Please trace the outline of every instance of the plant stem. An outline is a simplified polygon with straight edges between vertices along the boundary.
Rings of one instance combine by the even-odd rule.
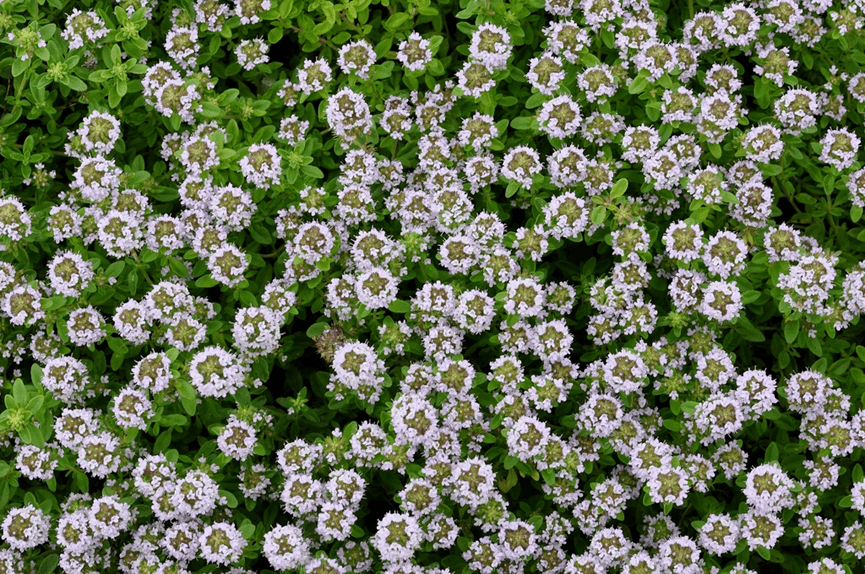
[[[142,263],[139,257],[138,253],[134,253],[134,258],[137,264],[136,268],[141,269],[144,277],[149,284],[153,286],[154,284],[146,270],[144,263]]]
[[[15,98],[15,107],[20,107],[20,100],[29,78],[29,69],[27,74],[26,73],[16,93]]]
[[[266,254],[259,254],[261,257],[266,259],[269,258],[275,257],[282,253],[284,249],[284,246],[281,247],[272,253]]]
[[[774,187],[780,190],[782,194],[790,203],[797,213],[802,213],[802,211],[797,205],[793,199],[786,190],[786,189],[779,185],[777,179],[773,176],[771,179]]]

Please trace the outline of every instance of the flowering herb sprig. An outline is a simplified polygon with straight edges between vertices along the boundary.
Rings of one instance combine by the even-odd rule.
[[[865,305],[865,170],[861,152],[865,109],[865,3],[824,0],[742,2],[581,0],[440,3],[231,0],[91,2],[86,6],[26,0],[0,10],[0,62],[7,82],[0,120],[0,565],[2,572],[210,572],[403,573],[856,573],[865,561],[865,502],[862,322]]]

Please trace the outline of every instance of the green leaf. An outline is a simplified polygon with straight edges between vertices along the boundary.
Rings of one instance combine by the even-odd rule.
[[[601,38],[604,43],[609,49],[613,49],[615,45],[615,35],[612,30],[604,28],[601,32]]]
[[[622,196],[626,192],[628,188],[628,180],[623,178],[619,179],[613,187],[610,193],[610,197],[615,198]]]
[[[279,27],[274,27],[268,34],[268,44],[275,44],[281,40],[283,36],[283,28]]]
[[[220,117],[223,113],[222,109],[214,103],[210,102],[203,102],[201,105],[201,115],[208,118],[213,118]]]
[[[751,342],[764,342],[766,339],[761,330],[757,328],[744,316],[740,316],[736,323],[735,331],[739,333],[744,340]]]
[[[644,506],[651,507],[655,504],[654,503],[649,492],[645,492],[642,501]]]
[[[807,337],[806,344],[809,350],[815,355],[822,358],[822,346],[819,339],[815,337]]]
[[[113,263],[107,267],[104,273],[107,277],[111,277],[115,278],[119,276],[123,270],[125,266],[125,261],[120,260]]]
[[[235,392],[235,398],[238,404],[242,406],[249,405],[251,402],[251,397],[249,391],[246,387],[242,387]]]
[[[859,206],[855,205],[850,208],[851,221],[858,222],[861,218],[863,214],[863,208]]]
[[[167,415],[162,415],[159,420],[159,423],[168,426],[181,426],[185,425],[188,420],[186,416],[179,414],[171,414]]]
[[[50,310],[56,310],[61,308],[67,304],[67,299],[63,295],[56,294],[47,299],[42,299],[40,303],[42,309],[47,311]]]
[[[328,324],[324,322],[317,322],[312,325],[307,329],[306,334],[310,339],[314,339],[322,335],[327,328]]]
[[[30,439],[29,443],[39,448],[44,448],[46,439],[41,429],[32,424],[24,427],[30,431]]]
[[[227,499],[226,505],[230,508],[236,508],[238,504],[237,498],[230,492],[225,490],[219,490],[219,495]]]
[[[313,178],[320,179],[324,178],[324,173],[318,167],[310,165],[305,165],[300,167],[300,171],[304,174]]]
[[[12,394],[17,403],[22,406],[28,402],[29,398],[29,394],[26,387],[21,379],[16,379],[13,384]]]
[[[273,239],[269,231],[261,224],[256,224],[254,223],[248,227],[250,234],[255,241],[263,245],[270,245],[273,243]]]
[[[765,412],[762,416],[768,420],[773,420],[771,421],[778,420],[781,416],[781,415],[777,408],[774,408]]]
[[[508,467],[508,462],[506,458],[505,465],[506,469],[509,471],[507,476],[503,480],[499,480],[498,483],[499,488],[502,493],[506,493],[510,490],[516,485],[518,481],[518,477],[515,470],[511,467]],[[509,459],[514,457],[508,457]]]
[[[330,0],[326,0],[321,2],[320,6],[325,17],[327,22],[334,24],[337,19],[337,12],[335,6]]]
[[[511,127],[512,127],[516,130],[526,131],[535,130],[537,125],[537,122],[535,118],[531,116],[521,116],[514,119],[510,122]]]
[[[117,44],[112,44],[106,51],[108,63],[112,64],[112,65],[121,63],[121,47]]]
[[[14,77],[18,77],[26,72],[30,65],[30,60],[22,60],[18,58],[15,58],[12,64],[11,70]]]
[[[209,273],[196,280],[195,285],[196,287],[205,288],[210,288],[215,286],[219,284],[219,282],[212,278]]]
[[[777,443],[773,442],[767,447],[764,459],[765,462],[775,462],[779,460],[780,452]]]
[[[739,202],[738,198],[732,193],[728,191],[721,191],[721,197],[724,202],[732,204],[738,204]]]
[[[148,263],[155,261],[160,257],[158,253],[147,248],[144,248],[141,253],[140,257],[143,262]]]
[[[796,340],[798,336],[800,329],[800,324],[798,320],[785,322],[783,329],[785,339],[788,344],[793,344]]]
[[[362,538],[366,535],[364,531],[361,527],[356,524],[352,524],[351,529],[351,536],[355,538]]]
[[[722,149],[720,145],[716,143],[709,143],[707,146],[712,156],[716,158],[716,159],[720,159],[722,155]]]
[[[661,109],[662,107],[661,102],[650,102],[646,104],[646,113],[649,119],[653,122],[658,121],[661,115]]]
[[[108,91],[108,103],[111,108],[115,108],[119,106],[122,97],[119,93],[115,86],[111,86]],[[171,119],[177,118],[179,124],[180,116],[175,115]],[[180,129],[178,124],[176,129]]]
[[[643,92],[649,86],[649,82],[645,76],[641,72],[628,86],[628,92],[633,95],[639,94]]]
[[[182,398],[195,399],[196,397],[196,392],[193,386],[187,381],[183,380],[178,382],[178,393]]]
[[[516,194],[516,193],[520,187],[520,184],[514,181],[508,182],[505,195],[509,198]]]
[[[823,187],[826,195],[830,195],[834,191],[835,185],[835,179],[836,179],[834,174],[829,173],[824,176],[823,181]]]
[[[747,305],[756,301],[760,298],[761,292],[754,290],[743,291],[741,298],[742,305]]]
[[[587,50],[584,50],[580,55],[580,63],[586,67],[598,66],[601,62],[596,56]]]
[[[173,273],[175,273],[178,277],[185,278],[188,276],[188,271],[186,267],[182,261],[171,257],[168,259],[169,267]]]
[[[191,399],[183,397],[185,398],[181,398],[181,403],[184,410],[190,417],[195,415],[196,410],[197,406],[197,400],[193,398]]]
[[[763,546],[759,546],[757,549],[758,554],[767,561],[770,560],[771,554],[770,550]]]
[[[679,432],[681,429],[681,425],[678,421],[671,419],[665,419],[663,422],[663,426],[669,430],[675,432]]]
[[[268,141],[272,137],[276,130],[275,126],[271,125],[266,125],[258,129],[252,139],[253,142],[264,142]],[[222,133],[218,131],[213,134],[219,134],[220,142],[222,138]]]
[[[195,413],[197,404],[196,391],[188,381],[180,381],[178,384],[178,393],[181,398],[181,403],[184,409],[189,416],[193,416]]]
[[[253,536],[255,532],[255,526],[252,522],[247,519],[239,528],[239,530],[245,539],[250,540]]]
[[[161,433],[154,442],[153,448],[155,453],[161,453],[167,451],[170,445],[171,439],[172,429],[169,428]]]
[[[411,304],[407,301],[398,299],[390,303],[388,310],[394,313],[401,314],[408,314],[411,310]]]
[[[125,359],[125,353],[119,353],[115,352],[112,356],[110,364],[112,370],[117,371],[120,369]]]
[[[697,402],[693,401],[688,401],[681,404],[681,411],[690,414],[694,414],[696,409]]]
[[[87,474],[83,472],[76,472],[75,475],[76,480],[76,484],[80,492],[89,492],[89,480]]]
[[[783,172],[783,168],[777,164],[768,164],[763,166],[761,171],[765,177],[774,177],[779,175]]]
[[[226,148],[222,148],[217,151],[217,156],[221,159],[219,160],[225,161],[229,160],[239,154],[234,149]],[[172,116],[175,117],[180,117],[178,116]]]
[[[30,424],[19,429],[18,432],[20,439],[24,444],[33,445],[33,440],[31,432],[32,427]]]
[[[601,206],[596,206],[592,211],[590,215],[591,221],[594,225],[602,225],[606,217],[607,212],[605,207]]]
[[[44,402],[44,395],[35,395],[28,401],[25,407],[25,410],[34,415],[39,413]]]
[[[37,389],[42,389],[41,379],[42,381],[43,372],[41,366],[37,363],[34,362],[31,367],[31,381]]]
[[[440,60],[433,58],[427,65],[426,69],[431,75],[436,76],[441,76],[445,74],[445,70],[443,65]]]
[[[54,571],[59,564],[60,559],[58,553],[51,553],[44,557],[39,564],[37,570],[37,574],[49,574]]]
[[[280,18],[284,20],[288,18],[293,6],[293,0],[283,0],[279,7],[279,12]]]
[[[384,24],[385,29],[392,32],[398,29],[411,19],[410,15],[401,11],[390,16]]]
[[[107,340],[110,349],[118,353],[125,355],[129,350],[124,340],[117,337],[109,337]]]
[[[527,109],[533,109],[541,106],[548,100],[548,96],[539,92],[533,94],[526,100],[525,107]]]
[[[761,102],[761,107],[765,107],[762,102],[768,98],[768,81],[760,77],[756,77],[754,81],[754,95],[757,100]]]

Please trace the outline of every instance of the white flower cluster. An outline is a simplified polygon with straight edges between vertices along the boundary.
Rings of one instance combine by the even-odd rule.
[[[417,72],[424,69],[428,63],[432,60],[432,55],[431,44],[429,40],[424,38],[418,33],[413,31],[406,40],[402,40],[399,45],[397,56],[398,61],[408,70],[412,72]]]

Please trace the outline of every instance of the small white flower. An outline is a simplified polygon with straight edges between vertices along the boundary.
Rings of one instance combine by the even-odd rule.
[[[375,533],[370,542],[378,552],[383,562],[387,563],[411,560],[415,552],[420,549],[422,541],[422,532],[416,519],[409,515],[392,512],[388,512],[379,521]]]
[[[856,134],[845,128],[827,130],[826,134],[820,142],[822,149],[819,159],[823,162],[833,166],[840,171],[842,171],[852,166],[856,160],[856,156],[861,143],[860,139]]]
[[[703,298],[700,308],[700,312],[706,316],[717,321],[722,322],[730,321],[738,317],[744,307],[741,301],[741,292],[736,284],[722,281],[712,281],[704,288]]]
[[[416,72],[424,69],[428,63],[432,60],[432,51],[430,48],[430,41],[423,38],[418,32],[413,31],[406,40],[402,40],[398,46],[397,59],[409,71]]]
[[[3,540],[15,550],[24,551],[41,545],[48,542],[51,517],[40,509],[31,504],[25,506],[11,509],[3,521],[2,526]]]
[[[200,552],[201,557],[209,563],[226,566],[237,562],[247,545],[247,541],[243,537],[241,533],[233,524],[226,522],[217,522],[205,527],[199,538]]]
[[[220,450],[227,455],[238,460],[243,461],[253,454],[253,449],[257,440],[255,427],[249,423],[238,419],[236,415],[232,414],[229,418],[224,428],[219,434],[217,438],[217,445]]]
[[[515,182],[526,188],[531,188],[534,176],[541,173],[542,166],[539,154],[535,150],[530,147],[521,145],[511,148],[505,156],[502,162],[501,169],[502,176]]]
[[[369,79],[369,74],[371,67],[375,64],[376,56],[375,51],[368,41],[363,39],[348,42],[341,47],[338,54],[337,64],[343,73],[348,74],[353,72],[360,78],[365,79]]]
[[[305,566],[311,558],[311,543],[305,539],[301,530],[293,525],[277,525],[265,534],[262,549],[264,555],[275,570],[293,570]]]

